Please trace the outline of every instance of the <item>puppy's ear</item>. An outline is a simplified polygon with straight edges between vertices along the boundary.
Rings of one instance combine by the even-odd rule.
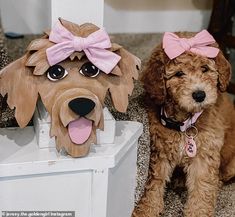
[[[110,80],[109,85],[109,91],[115,108],[120,112],[125,112],[127,108],[128,104],[128,96],[131,95],[134,87],[134,84],[133,79],[138,79],[138,70],[139,70],[141,66],[141,62],[139,58],[130,53],[126,50],[122,48],[115,52],[122,57],[118,64],[112,71],[111,74],[113,75],[108,75]]]
[[[225,58],[221,51],[220,51],[216,58],[215,59],[216,64],[218,73],[219,73],[218,86],[219,90],[222,92],[226,91],[226,89],[229,83],[231,76],[231,66],[230,64]]]
[[[8,98],[7,97],[7,102],[10,108],[13,109],[15,108],[15,117],[20,127],[22,128],[26,126],[32,117],[35,109],[38,96],[37,88],[34,76],[31,71],[30,67],[25,67],[26,55],[21,58],[13,62],[0,71],[0,92],[3,97],[7,94]]]
[[[144,85],[144,87],[148,95],[154,100],[156,104],[160,104],[164,103],[166,95],[165,80],[164,81],[165,70],[165,66],[167,59],[167,57],[162,48],[162,46],[157,46],[159,47],[156,47],[147,63],[145,70],[143,72],[141,79]]]

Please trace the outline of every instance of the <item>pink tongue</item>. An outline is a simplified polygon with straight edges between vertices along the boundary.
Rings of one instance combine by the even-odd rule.
[[[78,119],[70,122],[68,126],[68,130],[70,138],[71,139],[73,143],[78,144],[83,144],[89,137],[91,133],[92,129],[92,121],[82,117]]]

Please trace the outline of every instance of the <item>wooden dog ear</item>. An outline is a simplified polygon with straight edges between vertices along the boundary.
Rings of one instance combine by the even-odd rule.
[[[7,102],[10,108],[13,109],[15,108],[15,117],[20,127],[22,128],[26,126],[32,117],[35,109],[38,96],[36,81],[34,76],[30,68],[25,66],[26,59],[26,55],[21,58],[11,63],[0,71],[0,92],[3,97],[7,94],[8,98],[7,97]]]
[[[120,112],[125,112],[127,108],[129,100],[128,101],[128,96],[131,95],[134,88],[134,83],[133,79],[138,79],[138,74],[139,76],[138,70],[140,69],[141,63],[140,59],[135,56],[123,48],[120,48],[116,53],[121,56],[121,59],[116,67],[112,71],[109,79],[111,79],[110,82],[109,91],[111,94],[112,101],[114,105],[115,108]]]
[[[217,56],[216,55],[215,61],[217,68],[217,70],[219,74],[218,83],[218,87],[222,93],[223,92],[226,91],[228,85],[231,78],[231,74],[232,74],[231,70],[231,66],[229,62],[228,62],[224,56],[221,51],[220,51]]]
[[[165,100],[166,96],[165,80],[164,80],[166,59],[167,57],[162,48],[162,46],[157,46],[159,47],[156,47],[147,63],[142,75],[141,80],[148,95],[154,100],[156,104],[163,104]]]

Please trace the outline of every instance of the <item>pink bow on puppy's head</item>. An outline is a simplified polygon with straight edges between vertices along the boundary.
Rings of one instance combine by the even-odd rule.
[[[106,49],[111,48],[111,43],[108,35],[104,29],[100,29],[92,33],[85,38],[77,36],[75,36],[68,30],[58,21],[52,29],[49,36],[50,41],[56,44],[46,50],[47,57],[48,61],[51,66],[56,64],[64,60],[70,56],[73,52],[80,51],[78,52],[84,51],[85,55],[89,60],[91,62],[98,68],[107,74],[111,72],[112,70],[117,64],[121,58],[120,56]]]
[[[190,51],[196,54],[197,54],[211,58],[215,58],[218,54],[219,53],[219,49],[208,45],[215,43],[215,40],[211,34],[206,30],[202,30],[201,32],[197,33],[194,37],[190,38],[181,38],[176,35],[176,34],[168,32],[165,33],[163,37],[163,48],[165,52],[170,59],[173,59],[179,56],[186,51]]]

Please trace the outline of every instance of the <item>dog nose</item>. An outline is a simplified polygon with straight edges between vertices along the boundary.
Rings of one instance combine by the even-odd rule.
[[[72,100],[71,100],[68,105],[71,110],[80,116],[84,116],[88,114],[94,109],[95,105],[95,103],[91,100],[87,98],[76,98]]]
[[[198,90],[200,91],[196,91],[192,93],[192,95],[193,99],[197,102],[203,102],[206,96],[206,93],[204,91]]]

